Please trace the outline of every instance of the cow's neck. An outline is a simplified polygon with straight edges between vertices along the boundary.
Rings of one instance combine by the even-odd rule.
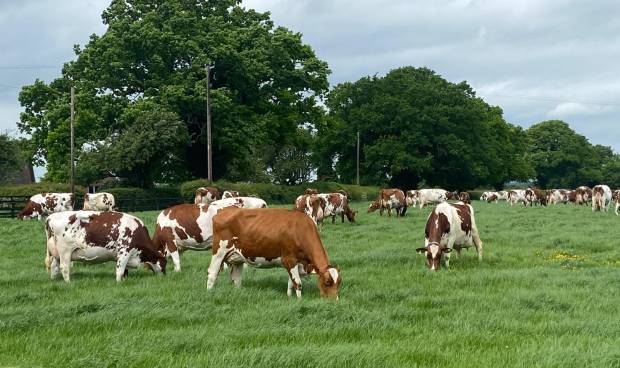
[[[310,260],[312,264],[316,269],[322,273],[327,271],[330,265],[328,257],[324,247],[320,245],[316,247],[313,247],[309,255]]]

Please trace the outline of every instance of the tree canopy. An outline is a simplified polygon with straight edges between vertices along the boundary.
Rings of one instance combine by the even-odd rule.
[[[0,185],[8,183],[16,177],[21,169],[24,162],[22,158],[18,140],[12,138],[6,134],[0,133]]]
[[[526,132],[528,140],[529,156],[535,172],[537,184],[543,188],[570,188],[582,185],[594,186],[603,182],[613,186],[619,186],[618,175],[615,169],[620,167],[620,157],[614,153],[609,146],[593,145],[583,136],[571,129],[567,123],[559,120],[551,120],[532,125]]]
[[[361,135],[361,182],[365,184],[386,184],[411,188],[421,184],[427,186],[440,186],[450,189],[472,188],[479,185],[492,185],[500,187],[507,180],[529,178],[533,173],[524,158],[526,150],[526,140],[522,130],[505,122],[500,108],[490,106],[478,97],[467,83],[452,84],[427,68],[402,67],[391,71],[384,77],[365,77],[353,83],[347,82],[336,86],[328,95],[327,104],[329,114],[324,124],[320,125],[317,151],[319,166],[318,177],[351,182],[355,177],[356,133]]]
[[[279,158],[286,159],[288,145],[303,149],[306,141],[303,125],[312,126],[321,115],[316,99],[328,90],[328,65],[316,57],[310,46],[303,44],[300,34],[274,25],[268,14],[242,8],[239,0],[160,1],[154,0],[113,0],[102,16],[108,30],[101,36],[93,35],[84,47],[75,46],[76,59],[65,63],[61,77],[48,84],[38,80],[21,90],[20,101],[25,110],[18,124],[22,132],[32,136],[28,149],[37,164],[47,163],[47,178],[62,181],[68,177],[69,127],[68,93],[70,86],[75,85],[77,92],[76,142],[78,147],[93,146],[130,128],[132,121],[122,118],[126,110],[142,100],[150,101],[177,115],[187,130],[191,141],[175,158],[186,170],[188,176],[197,177],[206,175],[206,64],[213,64],[212,81],[213,140],[214,176],[233,180],[264,179],[265,173],[278,166]]]

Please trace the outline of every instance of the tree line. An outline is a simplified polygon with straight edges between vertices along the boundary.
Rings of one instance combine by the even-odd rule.
[[[213,122],[213,174],[216,179],[296,185],[314,178],[353,184],[356,174],[356,143],[360,133],[360,184],[404,187],[439,186],[449,189],[467,189],[484,186],[500,188],[507,182],[534,180],[542,187],[565,187],[603,182],[620,187],[617,170],[620,160],[610,147],[594,146],[562,121],[547,121],[525,129],[504,121],[502,109],[485,103],[466,82],[450,83],[429,68],[401,67],[380,76],[371,76],[329,87],[327,63],[316,56],[311,46],[302,42],[302,35],[273,23],[269,14],[243,8],[239,0],[162,1],[150,0],[113,0],[101,17],[108,30],[101,36],[92,34],[86,46],[74,46],[75,58],[65,63],[60,77],[48,83],[39,80],[22,88],[19,98],[24,110],[18,123],[19,130],[30,137],[19,144],[22,156],[47,167],[46,180],[64,182],[69,178],[69,87],[76,86],[76,113],[77,179],[82,186],[107,176],[125,177],[134,186],[149,187],[156,183],[178,182],[206,176],[206,65],[213,65],[211,87]]]

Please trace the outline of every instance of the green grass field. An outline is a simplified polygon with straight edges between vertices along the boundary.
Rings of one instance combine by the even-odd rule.
[[[73,263],[71,284],[50,279],[43,266],[45,238],[41,222],[0,219],[0,367],[125,367],[209,366],[340,367],[620,367],[620,219],[611,212],[593,214],[589,208],[570,205],[531,208],[475,202],[476,218],[485,250],[483,263],[478,262],[474,248],[451,260],[451,269],[433,273],[425,267],[423,257],[413,251],[423,243],[425,221],[430,209],[410,209],[404,219],[365,213],[366,204],[358,203],[358,224],[325,224],[321,236],[332,262],[340,267],[343,280],[339,301],[320,300],[315,277],[305,279],[302,300],[286,298],[286,272],[282,269],[262,270],[246,269],[242,289],[233,288],[226,273],[220,275],[213,291],[207,292],[205,284],[210,252],[189,252],[182,255],[183,271],[175,275],[170,264],[167,277],[156,277],[146,270],[130,271],[128,280],[116,284],[113,263],[91,266]],[[156,211],[136,214],[148,223],[152,234]]]

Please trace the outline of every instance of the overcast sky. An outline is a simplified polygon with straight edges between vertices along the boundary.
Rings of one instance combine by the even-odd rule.
[[[525,126],[548,119],[563,119],[593,143],[611,146],[620,153],[620,130],[616,120],[620,103],[620,1],[601,1],[520,0],[516,2],[467,0],[441,1],[385,0],[245,0],[244,6],[271,12],[275,23],[302,33],[304,42],[312,45],[319,57],[328,62],[332,72],[330,80],[333,84],[375,74],[382,75],[393,68],[408,65],[429,67],[450,81],[468,81],[488,103],[501,106],[509,122]],[[63,62],[73,58],[72,46],[77,43],[83,45],[91,33],[101,34],[106,31],[99,16],[110,0],[30,0],[14,1],[0,0],[0,112],[0,130],[15,133],[20,110],[17,98],[19,87],[40,78],[48,82],[58,76]]]

